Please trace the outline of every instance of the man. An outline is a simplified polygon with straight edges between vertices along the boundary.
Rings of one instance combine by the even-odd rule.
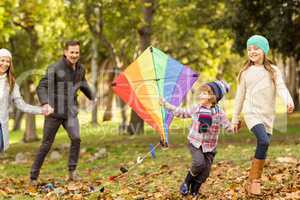
[[[45,110],[50,110],[54,107],[54,112],[45,118],[42,143],[32,166],[30,177],[30,181],[31,185],[36,185],[40,170],[45,158],[49,151],[54,141],[58,129],[62,125],[68,134],[71,141],[68,166],[69,170],[69,180],[73,181],[80,180],[80,177],[75,173],[80,151],[80,143],[79,124],[77,115],[78,113],[77,91],[80,90],[91,100],[95,103],[95,98],[90,88],[87,83],[85,76],[85,71],[82,65],[78,62],[80,55],[80,43],[77,41],[69,41],[65,43],[64,52],[64,57],[54,64],[49,66],[47,72],[38,85],[37,92],[39,99]]]

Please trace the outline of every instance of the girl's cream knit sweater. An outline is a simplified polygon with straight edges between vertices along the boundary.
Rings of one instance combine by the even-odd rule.
[[[268,133],[272,134],[273,124],[275,117],[275,106],[276,94],[278,94],[283,100],[286,105],[294,103],[289,92],[283,80],[280,70],[276,66],[272,65],[276,72],[276,88],[272,82],[270,73],[265,69],[263,65],[253,65],[242,73],[238,87],[235,99],[233,114],[232,123],[237,124],[239,120],[239,115],[243,109],[244,118],[247,126],[250,129],[256,125],[261,123],[264,124]]]

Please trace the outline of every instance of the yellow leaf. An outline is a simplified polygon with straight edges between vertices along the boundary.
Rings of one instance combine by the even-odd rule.
[[[37,193],[37,188],[33,186],[29,186],[27,189],[27,191],[30,195],[35,196]]]
[[[6,189],[5,187],[6,192],[9,194],[15,194],[16,193],[15,189],[7,187]]]
[[[83,186],[79,183],[74,183],[72,182],[68,184],[67,188],[69,191],[73,191],[78,190]]]
[[[49,192],[43,199],[44,200],[57,200],[58,198],[57,194],[53,192]]]
[[[83,199],[83,195],[81,194],[75,194],[74,196],[73,194],[72,200],[82,200]]]
[[[0,190],[0,196],[4,196],[5,197],[9,195],[4,191],[4,190]]]

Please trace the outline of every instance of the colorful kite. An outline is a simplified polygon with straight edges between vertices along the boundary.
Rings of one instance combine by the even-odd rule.
[[[149,47],[131,64],[123,72],[117,76],[112,85],[113,87],[113,91],[135,111],[141,118],[158,132],[160,133],[163,144],[168,144],[169,127],[174,115],[159,105],[159,99],[162,97],[175,106],[179,105],[198,77],[198,74],[193,71],[159,50],[153,47]]]

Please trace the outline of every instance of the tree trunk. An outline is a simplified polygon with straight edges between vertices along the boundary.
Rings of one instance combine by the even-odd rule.
[[[123,134],[126,133],[127,129],[127,120],[126,109],[126,105],[124,101],[119,98],[118,97],[118,102],[120,102],[121,114],[122,121],[120,125],[119,126],[119,134]]]
[[[298,59],[296,62],[296,68],[297,76],[296,74],[297,80],[296,87],[297,95],[297,99],[295,99],[295,105],[296,103],[295,107],[298,112],[300,109],[300,63]]]
[[[24,10],[24,14],[22,22],[14,21],[13,22],[14,24],[24,30],[28,35],[30,39],[30,62],[28,62],[34,66],[38,63],[37,61],[37,57],[40,47],[41,47],[38,42],[39,40],[37,31],[35,29],[35,24],[33,23],[26,23],[32,21],[32,17],[31,13]],[[25,124],[25,130],[23,138],[24,143],[25,142],[29,142],[38,140],[38,138],[36,134],[36,131],[35,116],[30,114],[26,114],[25,119],[26,119]],[[25,91],[24,98],[25,102],[29,104],[33,104],[34,100],[34,95],[32,91],[30,90],[30,86],[32,82],[31,78],[28,77],[24,83],[24,87]],[[26,61],[24,63],[28,64]]]
[[[216,80],[223,80],[224,76],[225,66],[223,65],[221,66],[219,66],[216,76]]]
[[[110,121],[112,118],[112,108],[114,93],[112,92],[108,92],[108,94],[106,100],[106,108],[103,117],[103,121]],[[109,89],[110,91],[112,90],[111,85],[112,81],[113,82],[115,75],[115,69],[114,71],[115,66],[111,63],[109,63],[110,66],[108,70],[109,72],[109,76],[107,82],[108,86],[109,84]]]
[[[299,100],[298,85],[298,81],[299,77],[297,75],[297,63],[295,58],[294,57],[290,57],[289,59],[288,57],[288,71],[287,86],[295,103],[295,106],[298,111],[299,107],[299,103],[298,98]]]
[[[277,66],[280,68],[282,68],[285,76],[285,82],[290,93],[294,101],[295,105],[295,110],[299,110],[300,109],[300,105],[299,101],[300,101],[299,97],[300,89],[299,91],[300,83],[300,72],[298,69],[299,64],[297,60],[293,57],[290,57],[286,58],[279,54],[277,57],[276,62]]]
[[[155,8],[154,10],[154,6],[155,0],[143,0],[144,6],[144,16],[143,25],[138,31],[140,37],[141,43],[141,50],[144,51],[147,47],[151,45],[152,26],[152,24]]]
[[[155,9],[154,6],[155,0],[143,0],[144,8],[143,14],[144,16],[143,25],[138,31],[140,37],[140,41],[141,49],[143,52],[147,47],[151,45],[152,23],[153,18]],[[143,133],[144,131],[144,122],[132,109],[130,122],[128,128],[128,132],[131,134],[139,133]]]
[[[294,63],[295,73],[295,82],[294,91],[294,95],[292,96],[295,104],[295,110],[299,111],[300,109],[300,86],[299,82],[300,84],[300,79],[299,75],[300,75],[299,67],[299,63],[294,57],[293,65]]]
[[[16,120],[14,120],[13,131],[15,131],[20,130],[21,126],[21,121],[24,115],[24,113],[18,109],[15,110],[15,115],[14,119]]]
[[[98,62],[97,64],[98,59],[99,55],[98,57],[97,43],[95,42],[93,42],[92,45],[92,53],[91,66],[92,80],[92,84],[93,90],[95,94],[96,98],[97,97],[98,85]],[[97,105],[96,103],[93,107],[92,112],[92,118],[91,123],[94,125],[98,125],[97,115],[98,113]]]
[[[25,131],[23,139],[24,142],[30,142],[39,140],[37,136],[36,131],[35,115],[30,114],[26,113],[25,118],[26,119],[25,124]],[[25,102],[29,104],[34,104],[34,97],[33,93],[30,89],[30,85],[32,84],[32,81],[29,79],[25,81],[24,88],[26,92],[25,91],[24,98]]]

